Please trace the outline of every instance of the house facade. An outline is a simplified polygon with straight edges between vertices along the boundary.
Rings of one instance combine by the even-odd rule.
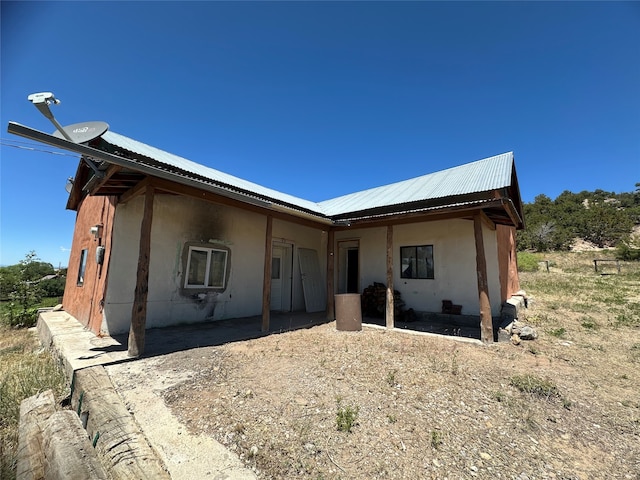
[[[480,317],[483,341],[493,341],[492,316],[499,316],[501,304],[519,289],[515,253],[515,233],[524,223],[513,153],[509,152],[439,172],[317,203],[287,195],[217,171],[109,131],[87,144],[79,145],[17,125],[15,133],[82,154],[67,207],[78,212],[63,303],[66,311],[96,333],[116,334],[130,331],[130,338],[146,328],[263,315],[263,329],[268,329],[270,311],[326,311],[329,319],[333,318],[333,294],[359,292],[376,281],[387,286],[386,324],[393,328],[393,290],[399,291],[407,307],[419,312],[439,312],[444,298],[462,306],[463,313]]]

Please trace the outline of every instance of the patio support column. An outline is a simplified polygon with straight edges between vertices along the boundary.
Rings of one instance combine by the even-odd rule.
[[[335,319],[334,283],[334,270],[335,266],[334,247],[334,232],[331,228],[328,230],[327,249],[327,320],[331,321]]]
[[[128,340],[128,357],[138,357],[142,356],[144,352],[147,309],[151,232],[153,212],[154,192],[154,186],[148,183],[145,190],[144,205],[139,244],[139,252],[136,283],[132,313],[130,330]]]
[[[393,273],[393,226],[388,224],[387,229],[386,252],[387,280],[386,278],[387,285],[386,296],[386,327],[390,329],[394,329],[394,296]]]
[[[476,213],[473,218],[476,255],[476,265],[480,312],[481,330],[481,341],[486,344],[493,343],[493,327],[490,302],[489,297],[487,275],[487,270],[482,229],[482,213]]]
[[[270,299],[272,267],[272,230],[273,218],[271,215],[267,215],[265,242],[264,272],[263,285],[262,308],[262,331],[266,333],[269,329],[270,319]]]

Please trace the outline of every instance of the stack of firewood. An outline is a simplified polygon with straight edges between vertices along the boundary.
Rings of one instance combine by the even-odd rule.
[[[365,288],[362,295],[362,311],[364,316],[379,318],[384,318],[386,313],[386,286],[381,283],[375,282],[372,284]],[[399,291],[394,290],[394,317],[400,319],[403,317],[405,304]]]

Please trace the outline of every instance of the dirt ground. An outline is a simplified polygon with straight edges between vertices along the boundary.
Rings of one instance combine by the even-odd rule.
[[[614,325],[605,304],[594,298],[603,287],[598,276],[595,287],[570,301],[562,288],[552,288],[532,301],[524,319],[539,331],[539,339],[515,346],[507,342],[484,347],[437,338],[366,328],[359,332],[337,332],[333,323],[256,339],[172,353],[155,359],[154,366],[158,379],[173,372],[188,371],[190,375],[163,390],[164,403],[190,432],[213,437],[237,454],[260,478],[355,479],[386,478],[417,478],[449,479],[470,478],[539,479],[640,479],[640,331],[637,325]],[[524,374],[548,388],[527,393],[519,390]],[[541,286],[542,272],[522,276],[523,285]],[[556,266],[553,278],[565,281],[570,274]],[[638,307],[637,295],[628,302]],[[593,277],[586,269],[580,276]],[[633,280],[631,292],[640,282]],[[348,432],[348,419],[354,423]]]

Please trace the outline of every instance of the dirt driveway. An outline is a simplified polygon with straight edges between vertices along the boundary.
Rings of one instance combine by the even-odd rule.
[[[148,417],[148,424],[158,423],[162,409],[169,408],[177,422],[166,427],[195,435],[196,441],[219,440],[260,478],[512,478],[526,479],[543,478],[583,479],[602,478],[640,478],[640,403],[637,387],[640,383],[638,369],[631,370],[624,357],[609,353],[600,359],[625,373],[614,381],[591,363],[584,342],[567,342],[551,337],[517,347],[507,343],[486,348],[437,338],[366,328],[360,332],[336,332],[335,322],[276,335],[185,350],[106,368],[137,418]],[[521,392],[513,378],[530,375],[553,386],[543,394]],[[223,478],[249,478],[231,462],[220,470]],[[633,338],[610,338],[619,344],[621,352],[633,347]],[[190,471],[187,465],[185,474],[204,479],[211,470]],[[188,454],[167,446],[164,455],[177,457]]]

